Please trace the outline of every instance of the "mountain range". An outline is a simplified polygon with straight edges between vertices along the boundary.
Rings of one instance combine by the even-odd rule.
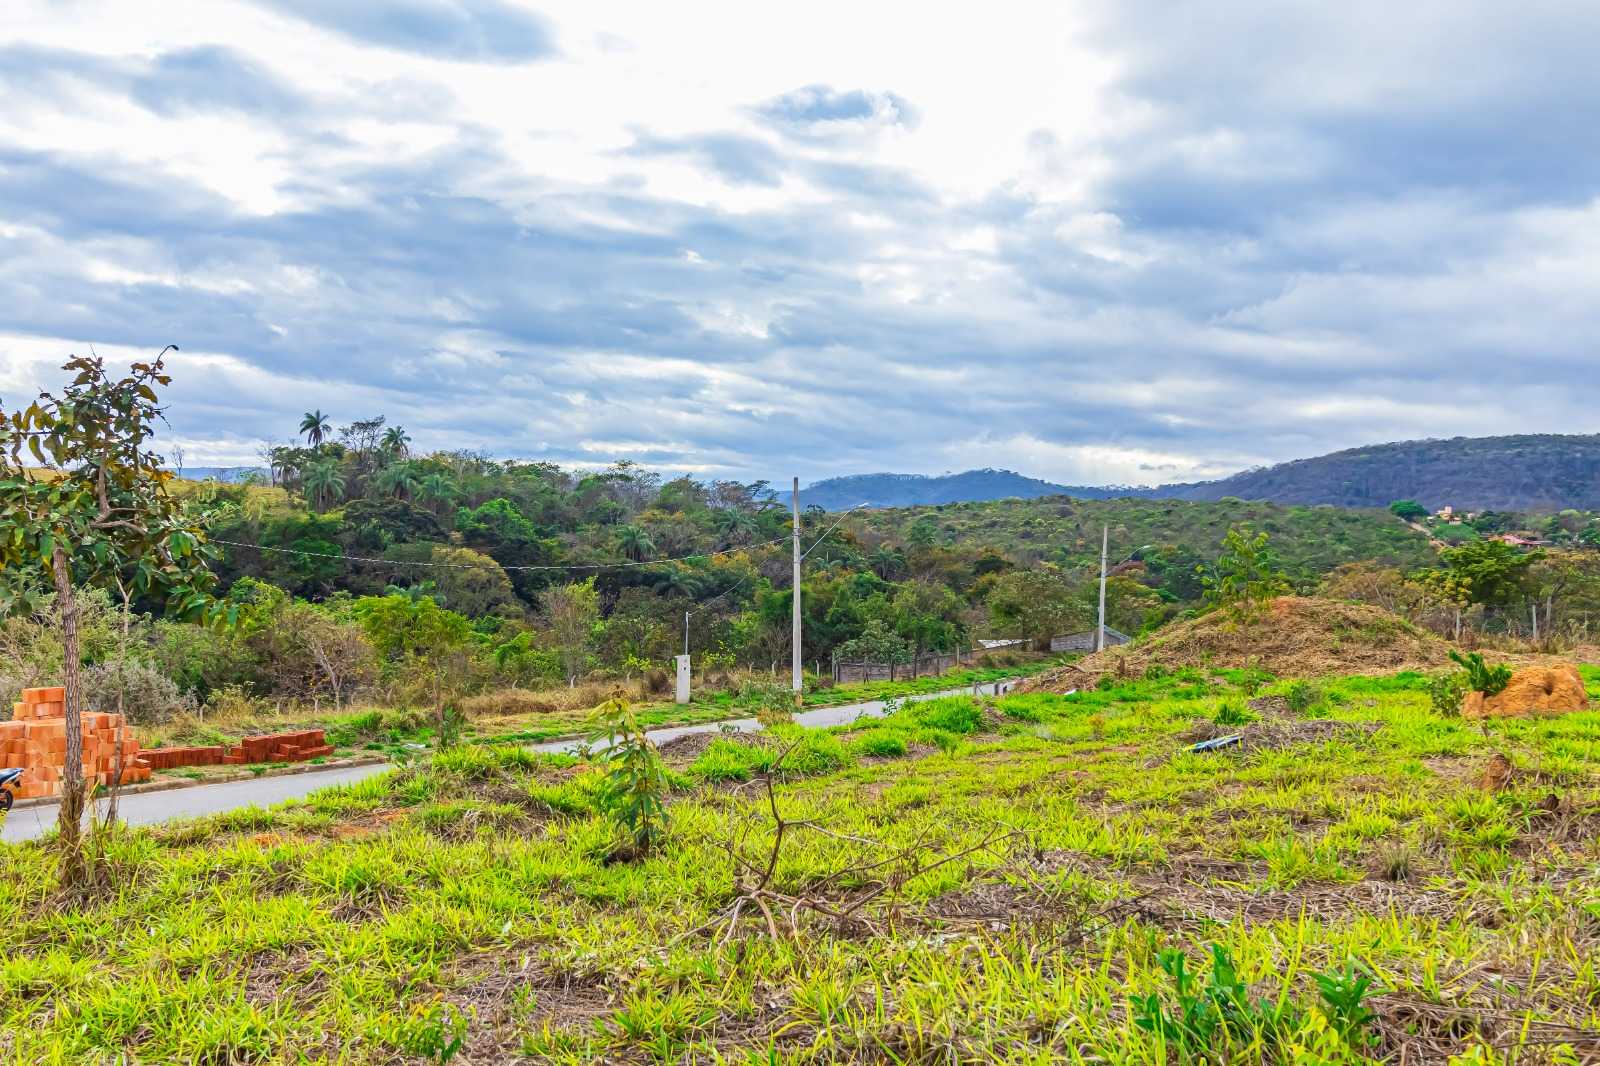
[[[802,503],[837,510],[864,503],[878,508],[1009,498],[1061,495],[1085,499],[1133,497],[1206,501],[1232,497],[1289,504],[1383,507],[1398,499],[1412,499],[1432,509],[1449,504],[1457,508],[1539,511],[1600,509],[1600,435],[1527,434],[1510,436],[1415,440],[1360,447],[1254,469],[1213,481],[1145,486],[1077,486],[1056,484],[1006,470],[982,469],[940,476],[885,473],[823,479],[802,490]]]

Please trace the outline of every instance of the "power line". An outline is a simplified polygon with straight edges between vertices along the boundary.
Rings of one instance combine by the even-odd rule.
[[[639,561],[632,560],[590,564],[501,564],[491,558],[483,562],[466,562],[452,563],[427,560],[400,560],[278,547],[208,537],[208,543],[271,553],[391,566],[417,566],[431,568],[467,569],[495,565],[505,571],[565,571],[647,567],[729,555],[786,543],[791,539],[786,536],[767,541],[677,557]],[[843,515],[801,554],[802,560],[824,541],[844,520]]]

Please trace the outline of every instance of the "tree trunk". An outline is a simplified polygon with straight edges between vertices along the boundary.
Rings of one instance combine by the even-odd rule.
[[[81,836],[81,824],[86,792],[83,770],[83,749],[80,683],[79,609],[72,584],[66,556],[60,547],[55,547],[52,557],[52,566],[63,635],[66,750],[61,802],[58,816],[59,879],[62,889],[78,890],[87,879]]]

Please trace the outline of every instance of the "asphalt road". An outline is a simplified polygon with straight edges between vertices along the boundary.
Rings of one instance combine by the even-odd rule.
[[[130,825],[152,824],[175,819],[200,817],[252,806],[264,807],[298,798],[323,788],[357,781],[391,769],[388,763],[367,765],[122,796],[119,806],[121,817]],[[6,815],[0,840],[13,843],[37,838],[56,824],[58,805],[48,804],[15,810]],[[840,725],[868,717],[882,717],[887,705],[882,700],[808,710],[795,716],[796,722],[811,729]],[[746,733],[763,728],[755,718],[652,729],[647,734],[658,745],[685,735],[713,732],[726,727]],[[568,739],[531,746],[536,750],[550,752],[573,751],[583,742]],[[907,703],[970,692],[971,688],[960,688],[905,698]],[[1008,681],[980,685],[981,694],[1003,692],[1016,682]]]

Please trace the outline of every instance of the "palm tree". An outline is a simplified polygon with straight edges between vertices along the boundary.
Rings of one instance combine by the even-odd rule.
[[[393,463],[380,470],[374,481],[375,486],[381,491],[403,499],[415,493],[420,486],[411,463],[402,461]]]
[[[873,571],[882,579],[891,580],[894,575],[902,571],[906,562],[904,554],[898,549],[887,544],[882,544],[869,555],[868,562]]]
[[[409,455],[408,446],[411,439],[402,426],[394,426],[389,428],[383,433],[380,444],[383,450],[393,456],[403,458]]]
[[[758,530],[758,523],[754,516],[747,512],[734,508],[726,508],[716,512],[714,520],[724,547],[731,547],[737,544],[748,542]]]
[[[314,411],[305,413],[298,431],[305,436],[313,449],[319,448],[327,436],[331,428],[331,420],[318,409]]]
[[[442,503],[447,506],[454,502],[458,489],[456,483],[447,475],[440,473],[432,473],[423,478],[418,486],[417,493],[420,498],[431,503]]]
[[[637,525],[628,524],[617,527],[618,545],[624,556],[634,561],[644,561],[656,552],[656,545],[647,530]]]
[[[330,500],[341,497],[345,488],[345,479],[338,463],[330,459],[310,465],[303,473],[302,485],[308,499],[319,512],[325,509]]]
[[[680,595],[693,599],[699,595],[703,587],[703,582],[698,575],[687,569],[675,566],[663,573],[656,581],[653,587],[656,593],[663,596]]]

